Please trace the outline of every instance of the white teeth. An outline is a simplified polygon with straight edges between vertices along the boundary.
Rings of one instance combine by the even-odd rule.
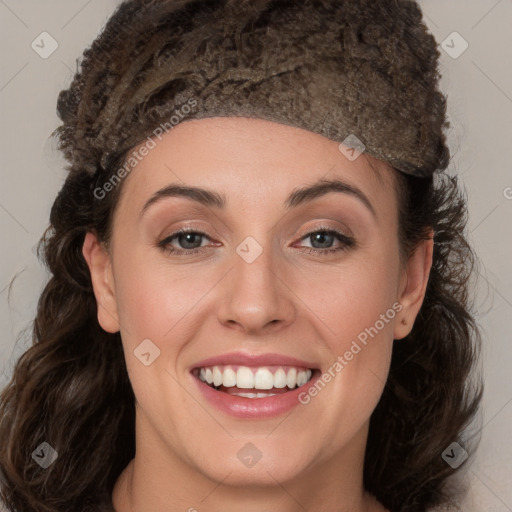
[[[287,383],[287,377],[285,371],[281,368],[276,371],[276,372],[273,377],[273,386],[280,389],[286,387]]]
[[[272,396],[275,396],[275,393],[257,393],[243,392],[239,392],[237,393],[231,393],[232,395],[244,397],[249,398],[264,398]]]
[[[228,367],[224,369],[223,376],[223,385],[226,387],[233,387],[237,385],[237,375],[232,368]]]
[[[251,369],[247,367],[238,367],[237,376],[237,381],[236,385],[238,388],[249,389],[253,389],[255,386],[255,380],[254,375]]]
[[[281,389],[287,387],[291,389],[304,385],[311,379],[312,371],[293,368],[279,368],[273,373],[268,367],[261,367],[256,369],[244,366],[238,366],[236,371],[230,366],[212,366],[214,367],[202,368],[198,371],[200,380],[216,387],[223,385],[225,387],[237,387],[243,389],[271,390],[273,388]],[[264,396],[273,396],[265,392]],[[241,394],[238,396],[245,396],[245,394]],[[247,393],[251,395],[255,393]]]
[[[220,386],[223,382],[223,375],[219,368],[220,367],[215,366],[213,369],[213,384],[216,386]]]
[[[290,369],[287,375],[287,386],[291,389],[295,387],[297,383],[297,371],[295,368],[291,368],[293,369]]]
[[[297,386],[299,387],[305,384],[308,380],[307,372],[305,371],[300,371],[299,373],[298,371],[297,382]]]
[[[259,368],[256,372],[254,376],[254,387],[257,389],[272,389],[274,386],[274,378],[272,374],[268,369],[264,368]]]

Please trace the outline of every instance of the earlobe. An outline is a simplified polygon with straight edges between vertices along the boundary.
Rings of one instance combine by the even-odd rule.
[[[110,257],[107,251],[99,241],[95,233],[89,232],[86,234],[82,248],[82,252],[89,268],[94,293],[98,308],[98,321],[101,327],[107,332],[114,333],[119,331],[119,322],[115,290]]]
[[[399,301],[402,307],[399,317],[399,321],[395,322],[394,333],[394,339],[401,339],[408,335],[411,331],[416,317],[419,312],[424,299],[432,265],[433,249],[433,231],[430,229],[430,239],[421,241],[408,261],[402,279],[400,290]]]

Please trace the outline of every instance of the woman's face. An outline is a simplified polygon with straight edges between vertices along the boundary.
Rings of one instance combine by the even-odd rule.
[[[137,401],[137,456],[154,469],[201,476],[218,482],[227,479],[233,485],[294,481],[306,474],[309,482],[325,476],[324,471],[352,460],[351,471],[356,475],[362,467],[369,418],[383,392],[394,339],[407,335],[422,298],[426,257],[410,268],[410,280],[399,263],[397,201],[391,168],[363,155],[352,161],[341,152],[336,142],[305,130],[261,120],[242,118],[211,118],[184,122],[163,137],[126,177],[113,222],[113,234],[107,255],[89,234],[84,247],[93,277],[100,323],[107,331],[121,331],[128,372]],[[201,380],[201,376],[221,386],[218,390]],[[399,322],[405,315],[408,327]],[[192,233],[175,235],[184,229]]]

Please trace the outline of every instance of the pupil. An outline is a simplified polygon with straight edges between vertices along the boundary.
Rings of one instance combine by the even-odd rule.
[[[321,232],[311,235],[311,239],[312,245],[317,248],[322,248],[330,247],[330,245],[332,245],[334,235],[325,233],[326,232]],[[320,246],[320,247],[315,246],[315,242],[319,242]]]
[[[192,248],[199,247],[200,245],[200,239],[198,245],[196,240],[196,242],[194,242],[195,237],[200,238],[200,237],[201,236],[196,233],[183,233],[179,235],[179,243],[185,248]]]

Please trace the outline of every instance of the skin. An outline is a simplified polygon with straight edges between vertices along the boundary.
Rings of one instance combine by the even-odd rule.
[[[136,456],[117,480],[112,499],[117,512],[165,511],[252,512],[272,511],[371,512],[386,510],[363,490],[362,474],[369,419],[381,395],[388,372],[393,341],[409,334],[423,300],[432,261],[432,240],[423,242],[405,264],[399,264],[397,200],[391,167],[364,155],[351,162],[339,151],[337,143],[310,131],[261,120],[242,118],[210,118],[183,122],[162,138],[125,179],[113,222],[113,236],[107,248],[91,231],[86,237],[82,251],[91,271],[100,324],[107,332],[121,332],[127,367],[136,398]],[[214,408],[197,390],[189,369],[202,359],[234,351],[256,354],[272,352],[316,362],[323,372],[348,350],[358,334],[373,325],[396,302],[403,308],[310,402],[276,418],[252,420],[234,418]],[[347,193],[331,192],[287,210],[283,203],[292,191],[321,179],[338,178],[360,190],[374,206],[375,217],[360,199]],[[157,190],[171,184],[202,186],[225,196],[226,207],[204,206],[186,197],[167,197],[154,203],[140,216],[144,204]],[[202,252],[177,257],[156,244],[186,225],[209,236],[194,239],[203,246]],[[354,238],[356,245],[325,255],[310,233],[321,228],[334,229]],[[148,337],[162,351],[150,366],[143,365],[132,353]],[[264,250],[250,265],[239,256],[235,248],[250,235]],[[236,453],[250,441],[263,455],[253,468],[244,467]],[[186,250],[185,240],[174,238],[172,246]],[[328,248],[344,246],[335,237]],[[320,248],[316,254],[306,252],[312,247]]]

